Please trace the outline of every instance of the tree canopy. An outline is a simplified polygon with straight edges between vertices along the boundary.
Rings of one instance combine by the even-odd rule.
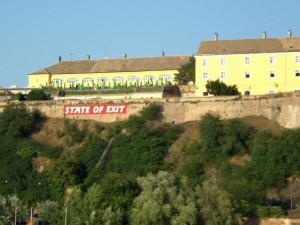
[[[195,57],[193,56],[191,56],[186,64],[181,65],[178,69],[178,73],[175,73],[175,80],[178,84],[182,84],[184,85],[191,81],[195,82]]]
[[[240,95],[240,93],[238,90],[238,89],[237,85],[227,85],[223,82],[218,79],[214,81],[212,80],[208,80],[206,86],[206,87],[208,94],[211,94],[215,96],[230,95]]]

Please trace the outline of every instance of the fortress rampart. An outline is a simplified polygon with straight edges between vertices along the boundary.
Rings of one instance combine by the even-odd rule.
[[[94,120],[101,122],[113,122],[127,119],[131,115],[136,114],[146,105],[151,102],[161,103],[164,107],[163,115],[166,122],[183,123],[181,122],[195,121],[200,120],[203,115],[210,113],[218,115],[223,119],[248,116],[253,115],[262,116],[277,122],[282,126],[288,128],[300,127],[300,93],[294,92],[295,93],[290,93],[267,96],[234,96],[226,97],[180,98],[146,99],[133,99],[103,100],[92,99],[94,100],[66,100],[46,101],[24,102],[30,109],[37,108],[43,113],[49,117],[58,118],[62,118]],[[127,105],[127,114],[102,114],[64,115],[64,105],[104,104],[107,103],[121,103]],[[4,101],[0,103],[0,111],[2,111],[4,106],[12,102]]]

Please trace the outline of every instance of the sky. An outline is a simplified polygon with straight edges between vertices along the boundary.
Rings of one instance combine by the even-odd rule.
[[[288,30],[292,30],[292,36],[300,36],[300,16],[299,12],[300,0],[250,0],[246,1],[234,0],[100,0],[0,0],[0,87],[7,87],[14,85],[25,88],[28,84],[28,74],[57,63],[57,59],[59,55],[64,60],[79,60],[86,59],[88,53],[92,59],[121,58],[125,52],[128,58],[135,57],[148,57],[159,56],[163,50],[167,56],[196,54],[201,41],[214,39],[214,33],[217,32],[220,40],[255,38],[261,38],[263,30],[267,32],[267,37],[286,37]]]

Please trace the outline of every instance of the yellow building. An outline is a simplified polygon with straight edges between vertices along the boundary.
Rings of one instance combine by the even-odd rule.
[[[217,40],[219,35],[215,34],[215,39],[211,41],[202,41],[196,56],[196,96],[207,96],[207,91],[205,87],[208,80],[214,80],[219,79],[228,85],[236,84],[242,95],[257,95],[278,93],[285,92],[300,91],[300,37],[292,37],[290,30],[286,38],[268,38],[264,31],[262,39],[221,40]]]
[[[133,85],[140,86],[163,85],[170,82],[174,84],[174,75],[179,67],[187,62],[190,56],[163,56],[157,57],[133,58],[107,59],[99,60],[80,60],[62,61],[60,57],[57,64],[50,66],[39,70],[28,75],[29,86],[37,88],[46,87],[55,87],[75,88],[77,87],[84,88],[91,87],[89,88],[103,87],[107,88],[115,86],[126,86]]]

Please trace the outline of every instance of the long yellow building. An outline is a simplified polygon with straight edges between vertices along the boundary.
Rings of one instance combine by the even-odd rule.
[[[60,57],[57,64],[50,66],[39,70],[28,75],[29,86],[37,88],[46,87],[76,87],[80,86],[82,88],[91,87],[113,87],[113,85],[121,86],[128,85],[135,85],[139,86],[152,85],[163,85],[170,82],[174,84],[174,75],[179,67],[187,62],[190,56],[163,56],[157,57],[133,58],[105,59],[101,60],[92,60],[88,59],[84,60],[78,60],[62,61]]]
[[[268,38],[264,31],[263,38],[259,39],[222,40],[218,40],[217,33],[214,40],[201,42],[196,56],[196,96],[207,96],[207,91],[205,86],[208,80],[215,80],[219,79],[228,85],[236,84],[242,95],[257,95],[278,93],[285,92],[300,91],[300,37],[292,37],[290,30],[287,37],[283,38]]]

